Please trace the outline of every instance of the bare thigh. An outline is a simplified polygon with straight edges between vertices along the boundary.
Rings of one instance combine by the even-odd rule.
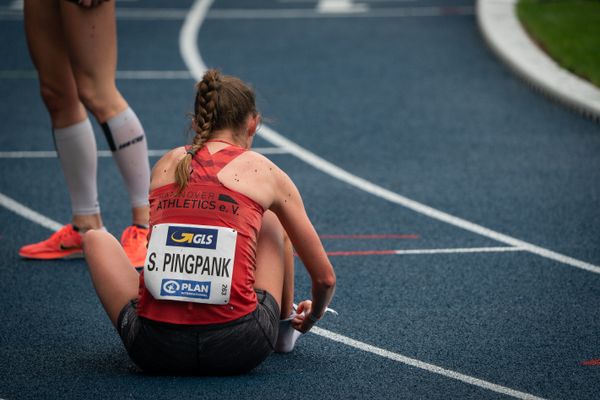
[[[52,119],[53,127],[60,128],[82,121],[86,116],[85,111],[79,101],[77,89],[67,49],[64,45],[65,41],[60,10],[60,3],[64,0],[26,0],[24,4],[24,11],[25,29],[29,51],[33,62],[38,72],[41,94]]]
[[[61,1],[60,8],[61,17],[68,51],[80,98],[99,121],[103,122],[125,109],[127,104],[118,91],[115,83],[117,60],[117,39],[115,9],[115,1],[105,2],[95,8],[83,8],[66,1]]]
[[[291,245],[283,228],[276,215],[272,211],[267,211],[264,215],[261,230],[258,237],[254,288],[267,290],[275,299],[283,315],[287,316],[291,310],[291,306],[293,299],[293,255]]]
[[[128,259],[119,242],[108,232],[96,230],[91,230],[84,234],[84,252],[92,280],[98,296],[111,321],[115,327],[120,312],[127,303],[138,296],[139,275]]]

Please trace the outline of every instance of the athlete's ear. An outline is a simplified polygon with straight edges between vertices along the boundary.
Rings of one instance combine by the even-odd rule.
[[[257,130],[257,129],[261,122],[261,119],[260,114],[256,113],[256,114],[249,116],[248,120],[247,129],[247,133],[249,137],[254,136]]]

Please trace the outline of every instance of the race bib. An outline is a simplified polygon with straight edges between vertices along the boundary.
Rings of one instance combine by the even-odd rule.
[[[228,304],[230,298],[237,234],[234,229],[223,227],[181,224],[159,224],[153,226],[144,268],[144,278],[145,286],[155,299],[171,300],[211,304]]]

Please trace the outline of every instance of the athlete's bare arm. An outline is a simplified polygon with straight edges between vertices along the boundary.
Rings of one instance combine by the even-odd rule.
[[[336,278],[334,272],[318,235],[306,213],[300,194],[292,180],[278,167],[274,172],[275,198],[269,209],[275,212],[287,233],[296,251],[302,260],[311,277],[312,285],[312,306],[309,301],[301,303],[297,312],[301,313],[306,307],[306,315],[310,314],[314,317],[319,318],[323,315],[333,296]],[[314,322],[300,314],[293,322],[294,327],[301,332],[305,332],[311,328]]]
[[[249,151],[234,160],[219,173],[219,180],[226,186],[251,198],[262,205],[264,209],[269,209],[275,213],[289,236],[293,245],[306,267],[311,277],[313,290],[312,297],[312,310],[306,311],[316,317],[322,316],[333,295],[335,283],[335,275],[321,242],[313,226],[306,213],[300,193],[289,176],[263,155]],[[303,332],[311,328],[313,322],[300,316],[294,327]]]

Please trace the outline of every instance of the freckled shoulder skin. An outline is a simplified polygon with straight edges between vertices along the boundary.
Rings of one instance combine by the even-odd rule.
[[[266,210],[285,205],[297,195],[303,208],[299,193],[290,178],[283,171],[267,158],[260,154],[249,150],[237,157],[221,170],[218,175],[219,181],[225,186],[230,189],[243,194],[260,204]],[[150,190],[175,182],[175,171],[178,163],[186,154],[186,147],[178,147],[168,152],[155,164],[152,173]],[[225,147],[220,143],[207,143],[207,148],[213,153]]]
[[[161,157],[156,163],[152,169],[150,191],[152,191],[159,187],[167,185],[175,182],[175,171],[178,163],[186,154],[185,147],[182,146],[171,150]]]

